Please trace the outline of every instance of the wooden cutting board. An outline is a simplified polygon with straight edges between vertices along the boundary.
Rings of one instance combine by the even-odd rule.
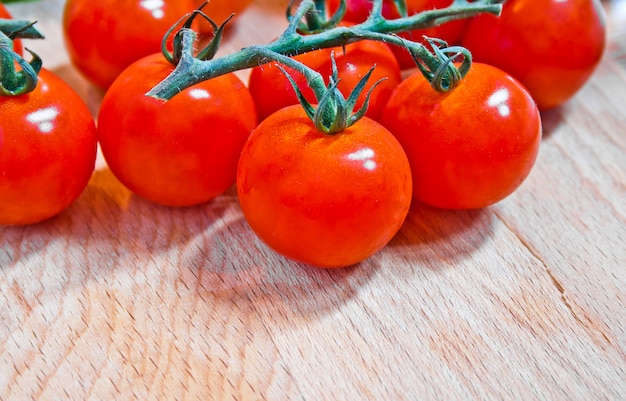
[[[563,107],[543,114],[544,138],[537,164],[525,184],[509,198],[485,210],[453,212],[414,205],[403,228],[387,248],[355,267],[329,271],[303,266],[276,255],[257,239],[245,222],[233,190],[205,205],[183,209],[162,208],[137,198],[122,186],[100,160],[87,189],[68,210],[48,222],[24,228],[0,227],[0,400],[485,400],[626,400],[626,11],[626,0],[604,2],[609,18],[609,47],[596,75],[575,98]],[[47,41],[26,43],[44,58],[45,66],[69,82],[96,113],[102,94],[87,83],[69,63],[61,35],[62,0],[49,0],[8,6],[15,17],[36,20]],[[221,53],[274,38],[285,25],[285,0],[255,0],[226,38]]]

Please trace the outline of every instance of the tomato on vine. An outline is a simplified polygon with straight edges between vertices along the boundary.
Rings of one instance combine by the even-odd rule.
[[[459,42],[468,22],[467,20],[461,19],[460,20],[450,21],[440,25],[422,29],[417,29],[399,33],[399,36],[410,40],[425,43],[423,36],[437,38],[445,41],[449,44],[455,44]],[[368,17],[372,9],[372,0],[346,0],[346,10],[343,20],[353,23],[359,23],[365,21]],[[406,7],[407,15],[411,16],[424,11],[444,8],[452,4],[454,0],[406,0]],[[415,68],[415,62],[408,51],[404,48],[397,46],[390,46],[398,62],[401,69]],[[383,0],[382,10],[382,14],[385,18],[392,19],[400,18],[400,14],[395,4],[394,0]],[[333,14],[339,8],[340,0],[327,0],[329,14]]]
[[[353,265],[367,258],[387,244],[400,228],[408,212],[411,200],[411,186],[410,169],[406,156],[397,140],[384,127],[366,116],[353,125],[335,134],[325,134],[317,128],[299,104],[281,109],[261,122],[251,135],[241,154],[237,174],[237,191],[244,215],[252,230],[271,248],[290,259],[320,267],[332,268]]]
[[[123,71],[107,91],[102,102],[98,117],[98,136],[104,158],[114,175],[132,192],[153,202],[169,206],[189,206],[206,202],[221,194],[234,184],[238,157],[244,143],[257,122],[253,101],[248,90],[237,76],[232,73],[208,80],[186,89],[167,101],[146,96],[147,92],[174,70],[174,66],[164,58],[162,54],[158,53],[139,60]]]
[[[84,102],[65,82],[49,71],[42,69],[39,73],[36,87],[31,92],[15,96],[0,96],[0,200],[0,225],[22,225],[38,223],[59,214],[77,199],[87,185],[95,165],[97,145],[94,120]]]
[[[606,42],[606,27],[604,13],[600,0],[507,0],[504,5],[501,16],[481,15],[472,20],[465,34],[462,42],[472,53],[475,60],[493,65],[511,74],[526,87],[542,110],[553,108],[563,104],[578,92],[595,70],[603,55]]]
[[[344,94],[348,94],[360,79],[368,73],[372,66],[376,66],[365,92],[379,79],[384,78],[371,93],[367,115],[375,120],[379,118],[380,114],[392,91],[401,81],[400,70],[393,54],[385,43],[366,40],[354,43],[342,47],[322,49],[296,56],[294,58],[317,71],[324,77],[329,77],[332,73],[331,52],[334,56],[341,80],[338,87]],[[299,103],[297,97],[288,79],[275,62],[252,68],[249,78],[248,86],[256,104],[260,121],[283,107]],[[313,93],[306,84],[306,79],[296,71],[287,67],[287,71],[296,81],[300,89],[311,102],[314,98]],[[357,107],[361,106],[366,98],[364,93],[358,102]]]
[[[382,122],[397,138],[406,152],[411,165],[414,199],[436,207],[451,209],[468,209],[485,207],[500,201],[519,187],[529,174],[536,160],[541,140],[542,127],[538,110],[532,98],[520,83],[501,70],[491,66],[474,62],[467,74],[455,89],[446,93],[435,91],[428,80],[418,71],[404,80],[392,95],[383,114]]]
[[[65,4],[63,16],[63,33],[67,51],[73,65],[91,82],[102,89],[106,89],[125,68],[135,61],[143,57],[160,51],[162,38],[177,21],[194,8],[190,0],[164,0],[160,1],[140,0],[119,1],[115,0],[68,0]]]

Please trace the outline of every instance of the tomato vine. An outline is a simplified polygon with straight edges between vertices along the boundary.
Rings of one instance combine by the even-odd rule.
[[[347,27],[337,25],[339,18],[332,16],[330,24],[319,30],[303,33],[301,29],[304,19],[311,20],[313,15],[319,15],[320,11],[313,0],[303,0],[293,14],[289,16],[289,25],[277,39],[271,43],[246,47],[222,57],[204,60],[196,58],[191,45],[196,39],[196,34],[189,28],[181,28],[181,35],[188,38],[181,55],[180,62],[172,73],[146,94],[149,96],[166,100],[171,98],[184,89],[203,81],[228,73],[253,67],[273,61],[284,60],[283,56],[292,56],[318,49],[342,46],[359,40],[376,40],[404,47],[408,49],[422,72],[432,79],[436,89],[443,91],[451,90],[469,69],[471,61],[469,53],[458,47],[443,49],[433,52],[422,44],[397,36],[398,32],[426,27],[455,19],[467,18],[483,13],[500,14],[504,0],[455,0],[449,7],[427,11],[395,19],[388,19],[382,16],[382,0],[375,0],[369,18],[364,22]],[[441,53],[460,52],[466,57],[460,67],[440,59]],[[319,79],[310,83],[318,93],[324,91],[323,84]],[[306,68],[300,64],[298,68],[304,72]]]

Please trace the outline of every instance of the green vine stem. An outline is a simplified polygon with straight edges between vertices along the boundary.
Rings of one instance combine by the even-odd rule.
[[[192,45],[182,57],[173,72],[146,94],[157,99],[168,100],[184,89],[203,81],[232,72],[250,68],[273,61],[277,61],[275,55],[291,56],[323,48],[337,47],[362,40],[375,40],[406,47],[411,53],[422,71],[432,78],[436,78],[433,82],[436,88],[443,91],[452,89],[468,69],[471,58],[466,60],[458,71],[452,62],[439,59],[436,51],[432,52],[422,44],[399,37],[396,33],[411,30],[424,28],[444,23],[456,19],[468,18],[483,13],[491,13],[497,15],[501,12],[503,0],[456,0],[447,8],[425,11],[411,16],[394,19],[387,19],[382,16],[382,0],[375,0],[371,14],[365,22],[347,27],[339,26],[309,34],[301,34],[298,30],[302,20],[311,12],[316,12],[314,0],[303,0],[292,16],[286,29],[276,40],[268,44],[245,47],[238,51],[219,58],[204,60],[194,59]],[[183,36],[195,40],[195,33],[184,27],[181,31]],[[456,53],[466,55],[459,48],[455,48]],[[444,64],[444,70],[439,69]],[[446,49],[443,54],[450,52]]]

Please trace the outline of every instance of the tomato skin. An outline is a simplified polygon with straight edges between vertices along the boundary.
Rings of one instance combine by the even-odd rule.
[[[400,70],[393,54],[387,45],[381,42],[365,40],[348,45],[343,48],[322,49],[296,56],[294,58],[320,73],[325,80],[332,74],[331,51],[334,53],[340,80],[338,87],[341,92],[347,97],[361,79],[375,64],[376,66],[370,77],[365,89],[357,102],[356,110],[362,105],[368,90],[380,79],[385,78],[372,92],[366,116],[377,120],[392,91],[401,82],[401,75]],[[290,105],[298,104],[298,100],[292,86],[287,78],[275,62],[256,67],[251,70],[248,85],[255,102],[260,121],[277,110]],[[285,68],[294,79],[298,86],[309,102],[317,103],[312,90],[308,87],[305,77],[291,68]]]
[[[394,137],[378,123],[366,117],[344,131],[333,135],[319,133],[298,104],[280,110],[259,124],[244,147],[238,166],[237,185],[239,200],[245,217],[253,231],[270,247],[284,256],[316,267],[333,268],[353,265],[369,257],[383,247],[398,231],[407,215],[411,200],[411,185],[410,168],[404,152]]]
[[[504,5],[500,18],[490,15],[481,15],[472,20],[461,43],[472,52],[474,60],[493,65],[511,74],[527,88],[539,106],[540,111],[556,107],[564,103],[577,93],[595,70],[603,55],[606,43],[606,26],[604,12],[598,0],[508,0]]]
[[[398,139],[408,156],[411,166],[415,199],[439,208],[452,209],[466,209],[483,208],[501,200],[518,188],[528,175],[536,160],[541,140],[541,121],[536,105],[528,93],[516,80],[495,67],[475,62],[461,84],[449,93],[435,92],[419,71],[408,77],[394,92],[384,112],[382,122]]]
[[[23,55],[23,45],[21,39],[14,39],[13,43],[14,48],[13,49],[17,54],[22,55]],[[12,16],[2,3],[0,3],[0,19],[10,19],[13,17]]]
[[[462,19],[448,22],[431,28],[421,29],[398,33],[399,36],[420,43],[427,44],[423,39],[424,36],[436,38],[444,40],[450,45],[455,44],[461,40],[461,37],[468,23],[468,20]],[[346,0],[346,11],[343,20],[354,23],[359,23],[365,21],[371,12],[372,4],[372,0]],[[425,11],[444,8],[452,4],[454,0],[407,0],[406,2],[408,15],[414,15],[420,12]],[[402,70],[417,67],[409,52],[404,48],[392,45],[390,47],[396,58]],[[388,19],[395,19],[400,17],[393,0],[383,0],[382,15]],[[327,0],[328,9],[331,14],[338,8],[341,0]]]
[[[77,199],[87,185],[95,165],[97,145],[94,119],[82,99],[64,82],[46,69],[41,69],[37,86],[31,93],[13,97],[0,97],[0,225],[26,225],[40,222],[59,214]]]
[[[189,1],[177,0],[152,1],[144,0],[129,0],[125,1],[111,0],[69,0],[65,3],[63,18],[63,33],[67,52],[73,64],[91,83],[105,90],[125,68],[135,61],[143,57],[160,51],[162,38],[170,27],[194,8]]]
[[[146,96],[146,92],[167,76],[175,68],[158,53],[135,62],[122,73],[105,94],[98,117],[98,134],[103,156],[114,175],[132,192],[150,201],[167,206],[190,206],[206,202],[223,193],[234,184],[239,153],[250,133],[256,125],[256,116],[252,99],[245,85],[232,73],[197,84],[181,92],[167,102]]]

